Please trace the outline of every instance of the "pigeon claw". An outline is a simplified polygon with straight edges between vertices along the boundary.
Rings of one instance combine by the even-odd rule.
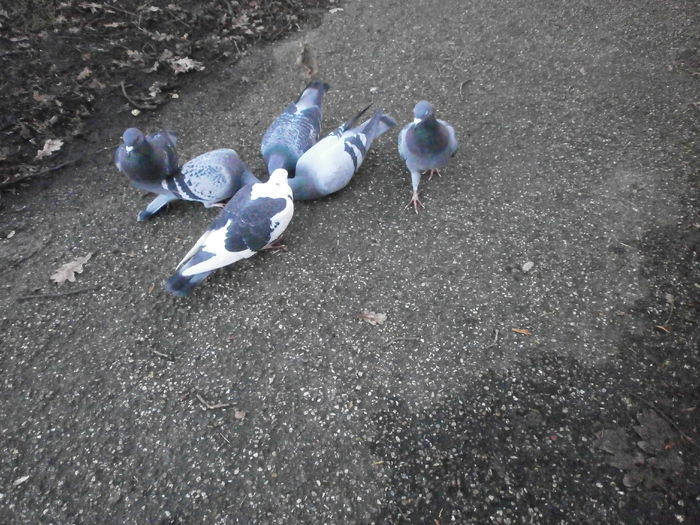
[[[276,252],[277,251],[288,251],[287,246],[283,243],[281,239],[277,239],[277,240],[263,247],[262,250],[272,250]]]
[[[443,177],[437,168],[435,168],[427,171],[427,172],[429,175],[428,181],[430,181],[432,179],[433,175],[437,174],[439,178],[440,177]]]
[[[418,206],[422,207],[420,208],[425,208],[425,207],[418,197],[418,193],[417,191],[413,191],[411,200],[409,202],[405,207],[405,208],[409,208],[412,204],[417,215],[418,212]]]

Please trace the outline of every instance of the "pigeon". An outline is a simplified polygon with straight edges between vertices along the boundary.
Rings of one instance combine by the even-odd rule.
[[[283,113],[277,117],[266,131],[262,140],[261,151],[270,175],[277,169],[285,169],[292,177],[297,161],[305,151],[317,142],[320,131],[320,126],[322,115],[321,106],[325,92],[329,89],[329,85],[320,81],[312,81],[306,87],[295,102],[288,105]]]
[[[177,199],[202,202],[206,207],[221,206],[221,202],[233,196],[244,184],[259,182],[233,149],[218,149],[197,156],[178,168],[175,152],[174,135],[168,132],[162,132],[146,137],[137,129],[131,128],[124,132],[124,143],[117,150],[115,161],[118,169],[127,175],[134,187],[159,194],[137,217],[137,221],[145,221],[162,209],[168,203]],[[160,158],[167,158],[169,162],[158,162]]]
[[[407,206],[413,205],[417,214],[419,206],[424,207],[418,196],[418,186],[422,172],[430,170],[430,177],[435,173],[439,174],[438,168],[445,166],[449,160],[456,152],[458,145],[453,128],[445,121],[436,119],[433,106],[428,101],[419,101],[414,108],[414,121],[406,125],[400,133],[398,141],[399,152],[411,174],[413,192],[411,200]]]
[[[292,219],[293,209],[292,191],[287,181],[287,170],[277,169],[270,176],[268,182],[247,184],[229,201],[212,224],[178,265],[175,273],[165,284],[167,290],[175,296],[186,296],[211,273],[215,270],[252,256],[260,250],[272,247],[286,229]]]
[[[306,151],[297,162],[294,178],[289,180],[295,200],[307,200],[322,197],[338,191],[347,185],[362,163],[375,139],[396,125],[395,121],[380,109],[376,111],[370,119],[357,126],[355,124],[370,105]]]
[[[132,182],[142,184],[157,183],[163,179],[176,173],[178,169],[178,159],[176,150],[177,136],[171,131],[160,131],[151,135],[144,135],[138,128],[129,128],[122,134],[123,143],[118,148],[115,154],[115,163],[118,169],[129,177]]]

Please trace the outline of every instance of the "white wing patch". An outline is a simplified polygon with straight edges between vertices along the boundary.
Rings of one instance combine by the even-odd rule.
[[[271,243],[278,239],[286,229],[291,221],[293,214],[293,202],[290,198],[286,198],[286,205],[284,209],[276,214],[270,219],[270,223],[272,230],[270,236],[270,243]]]
[[[240,252],[229,252],[225,250],[221,253],[219,253],[207,260],[192,266],[182,271],[182,276],[189,276],[198,274],[203,272],[212,271],[234,263],[243,259],[248,258],[258,252],[247,249]]]

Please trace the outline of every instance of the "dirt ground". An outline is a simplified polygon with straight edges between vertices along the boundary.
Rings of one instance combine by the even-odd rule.
[[[700,516],[700,446],[698,324],[700,219],[697,206],[697,8],[688,1],[624,3],[593,0],[571,3],[458,0],[377,0],[341,4],[312,25],[277,42],[251,47],[240,61],[221,60],[169,92],[179,95],[154,111],[117,111],[125,102],[119,90],[96,111],[89,131],[60,153],[78,161],[50,174],[32,176],[4,191],[0,200],[1,403],[0,521],[4,523],[305,523],[690,524]],[[288,252],[265,253],[214,274],[187,299],[170,298],[161,285],[216,214],[200,205],[179,202],[144,224],[134,218],[147,202],[113,167],[112,154],[124,127],[177,130],[180,159],[223,146],[235,148],[257,174],[265,173],[258,146],[266,126],[305,85],[296,60],[303,43],[315,52],[319,77],[332,84],[323,110],[327,132],[371,101],[404,125],[416,100],[429,99],[456,130],[461,149],[441,177],[420,184],[425,211],[404,210],[410,196],[409,176],[397,153],[395,131],[379,139],[355,179],[338,195],[299,205],[285,238]],[[90,253],[83,272],[59,286],[49,279],[60,267]],[[366,322],[367,311],[387,316],[380,325]]]

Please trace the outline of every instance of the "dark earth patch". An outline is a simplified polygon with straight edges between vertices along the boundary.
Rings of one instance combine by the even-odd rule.
[[[180,87],[196,79],[200,82],[222,61],[236,61],[251,44],[273,41],[310,23],[319,20],[330,0],[212,0],[201,2],[178,0],[61,2],[57,0],[31,0],[0,4],[0,70],[4,71],[0,91],[0,188],[33,175],[52,172],[76,161],[80,151],[68,156],[69,144],[94,132],[101,122],[121,112],[154,110],[168,101]],[[55,153],[37,157],[48,140],[64,143]]]

